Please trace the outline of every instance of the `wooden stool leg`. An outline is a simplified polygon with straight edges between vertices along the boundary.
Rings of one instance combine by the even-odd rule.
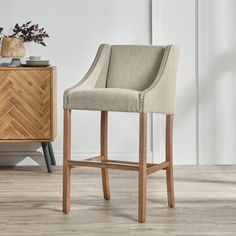
[[[173,149],[172,151],[173,141],[173,115],[167,115],[166,118],[166,161],[170,161],[170,165],[166,170],[167,187],[167,191],[168,203],[169,207],[174,207],[175,205],[174,189],[173,174],[173,160],[172,155]]]
[[[108,120],[108,112],[106,111],[102,111],[101,114],[101,133],[100,137],[101,151],[101,156],[103,156],[103,160],[105,161],[108,160],[108,153],[107,148],[108,150],[107,139]],[[109,181],[108,170],[107,168],[103,168],[101,169],[102,175],[102,181],[103,189],[104,199],[109,200],[110,198],[110,192]]]
[[[69,167],[68,162],[71,158],[71,110],[67,109],[65,109],[64,112],[64,152],[63,171],[63,212],[68,213],[70,210],[70,192],[71,170]]]
[[[138,206],[138,219],[140,223],[141,223],[145,222],[146,218],[146,192],[147,172],[147,114],[145,113],[141,113],[140,115],[140,119],[139,148],[139,187]]]

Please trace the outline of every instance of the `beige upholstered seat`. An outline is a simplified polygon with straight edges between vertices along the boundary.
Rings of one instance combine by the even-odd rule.
[[[126,46],[118,45],[114,46],[106,45],[101,45],[98,51],[94,62],[88,73],[82,81],[73,87],[65,91],[64,98],[64,108],[87,110],[113,111],[132,112],[156,112],[170,114],[174,114],[175,96],[176,64],[178,54],[178,50],[176,46]]]
[[[74,109],[91,110],[114,111],[135,112],[139,112],[139,91],[135,90],[115,88],[97,88],[93,89],[88,89],[78,90],[70,94],[70,100],[71,108]]]
[[[173,175],[172,142],[173,116],[175,105],[175,92],[178,49],[176,46],[148,46],[126,45],[101,45],[97,53],[95,60],[87,74],[81,82],[66,90],[64,94],[64,153],[63,176],[63,211],[67,214],[70,210],[70,183],[71,169],[78,167],[96,167],[101,168],[102,176],[103,193],[106,200],[110,200],[110,194],[108,168],[116,169],[139,171],[138,218],[139,222],[145,222],[146,216],[146,189],[147,175],[151,174],[159,170],[166,170],[168,205],[173,208],[175,204],[174,192]],[[140,113],[139,156],[139,162],[134,162],[114,160],[109,160],[107,142],[108,118],[108,111],[132,112],[136,112]],[[101,152],[100,156],[89,158],[83,161],[71,160],[71,110],[96,110],[101,111],[101,135],[100,139],[101,147]],[[166,113],[166,160],[160,164],[147,163],[147,112]]]

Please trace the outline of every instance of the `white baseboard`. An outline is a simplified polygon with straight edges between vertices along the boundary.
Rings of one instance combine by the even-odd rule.
[[[44,157],[43,156],[41,152],[37,151],[33,152],[19,151],[15,151],[11,152],[0,152],[0,166],[13,166],[18,165],[16,166],[35,165],[45,165]],[[138,153],[130,153],[114,152],[110,152],[109,155],[109,159],[119,160],[132,161],[138,161]],[[80,160],[91,157],[96,156],[100,155],[99,154],[98,152],[72,152],[71,157],[74,160]],[[58,167],[59,165],[60,167],[63,163],[63,153],[61,152],[55,152],[55,156]],[[148,150],[147,156],[148,162],[152,163],[152,152]]]

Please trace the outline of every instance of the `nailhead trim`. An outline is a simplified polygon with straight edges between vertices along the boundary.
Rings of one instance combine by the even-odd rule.
[[[142,113],[144,110],[144,99],[146,94],[155,87],[161,78],[165,70],[168,59],[170,52],[171,47],[172,46],[168,45],[165,50],[161,64],[158,72],[153,84],[149,87],[140,93],[138,99],[139,99],[138,108],[138,112]],[[102,48],[103,50],[104,45],[101,45],[101,46],[98,51],[97,55],[90,69],[83,79],[80,82],[64,91],[63,99],[64,109],[71,109],[71,97],[69,93],[70,91],[71,90],[77,87],[83,83],[89,76],[96,65],[97,62],[101,54]]]
[[[92,72],[98,61],[101,54],[103,47],[104,49],[105,44],[102,44],[99,48],[97,54],[91,67],[87,73],[81,81],[73,86],[69,88],[64,91],[63,100],[63,105],[64,109],[71,109],[71,97],[69,93],[70,91],[71,90],[81,85],[84,81],[88,79],[88,78]]]
[[[144,103],[145,95],[157,85],[161,78],[165,70],[167,62],[169,57],[171,46],[172,45],[168,45],[165,50],[164,53],[163,57],[159,70],[155,79],[152,85],[146,89],[142,91],[139,95],[139,108],[138,108],[140,113],[144,111]]]

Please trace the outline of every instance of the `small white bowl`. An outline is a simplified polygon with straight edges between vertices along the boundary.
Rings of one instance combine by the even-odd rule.
[[[39,56],[30,56],[29,59],[31,61],[40,61],[41,59],[41,57]]]

